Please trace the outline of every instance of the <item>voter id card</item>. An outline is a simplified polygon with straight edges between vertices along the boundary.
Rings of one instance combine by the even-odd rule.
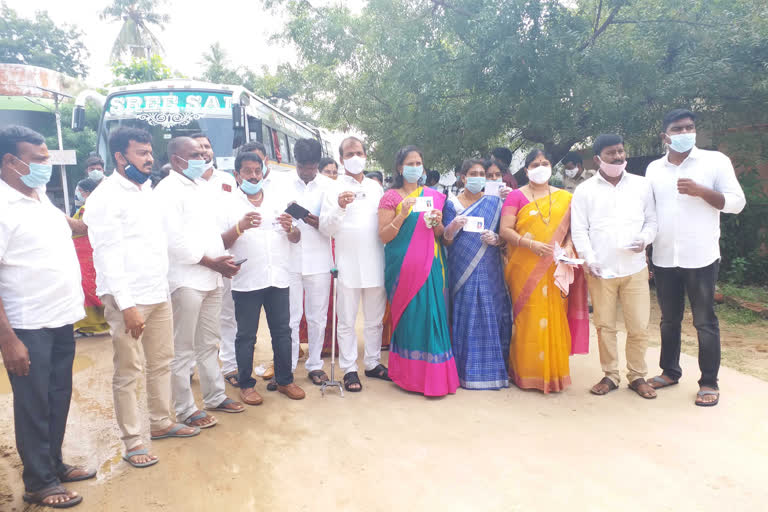
[[[485,189],[485,195],[500,197],[500,189],[505,186],[503,182],[486,182]]]
[[[463,229],[466,232],[482,232],[485,230],[484,223],[484,217],[467,216],[467,221]]]
[[[364,200],[366,197],[366,193],[363,191],[359,191],[355,192],[355,199],[358,200]]]
[[[427,212],[434,209],[433,197],[417,197],[415,203],[413,207],[413,212]]]

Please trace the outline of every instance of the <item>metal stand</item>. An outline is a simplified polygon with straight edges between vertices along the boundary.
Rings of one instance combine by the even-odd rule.
[[[333,387],[338,387],[341,397],[344,397],[344,390],[341,382],[335,380],[335,360],[336,330],[337,288],[338,271],[335,267],[331,269],[332,281],[332,326],[331,355],[330,380],[322,383],[320,390],[323,397],[324,397],[326,388]]]

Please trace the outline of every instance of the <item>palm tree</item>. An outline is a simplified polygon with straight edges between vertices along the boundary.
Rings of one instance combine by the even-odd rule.
[[[164,50],[159,40],[150,29],[148,25],[157,25],[162,31],[171,18],[168,14],[161,14],[156,11],[157,4],[166,0],[112,0],[112,4],[102,11],[100,18],[106,21],[123,21],[121,29],[113,45],[110,60],[113,64],[119,62],[124,54],[141,59],[148,59],[152,55],[160,55]]]

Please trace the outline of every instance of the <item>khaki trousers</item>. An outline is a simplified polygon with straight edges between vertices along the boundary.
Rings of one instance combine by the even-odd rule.
[[[146,370],[146,388],[150,425],[150,430],[164,430],[172,424],[170,417],[171,407],[171,377],[170,364],[173,358],[173,326],[170,302],[148,305],[136,305],[137,308],[144,318],[145,328],[139,339],[134,339],[126,330],[122,312],[118,308],[112,295],[100,297],[105,306],[105,317],[111,328],[114,353],[113,395],[117,422],[120,428],[126,451],[130,451],[141,443],[141,424],[136,387],[136,383],[144,366]],[[143,347],[144,361],[142,359],[141,347]]]
[[[606,376],[618,385],[620,380],[616,328],[617,306],[621,303],[627,335],[626,346],[627,378],[630,383],[639,378],[645,378],[647,371],[645,356],[648,344],[648,326],[650,311],[650,294],[648,280],[648,267],[630,276],[610,279],[602,279],[588,275],[587,280],[593,307],[593,322],[596,326],[600,358],[602,369]]]

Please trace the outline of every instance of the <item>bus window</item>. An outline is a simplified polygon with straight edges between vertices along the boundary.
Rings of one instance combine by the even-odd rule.
[[[291,162],[291,157],[288,148],[287,139],[285,134],[276,131],[279,147],[279,151],[282,158],[282,161],[287,162]]]
[[[272,160],[276,160],[276,156],[275,154],[273,140],[270,128],[266,124],[262,123],[262,138],[261,140],[267,149],[268,154],[267,157]]]
[[[263,138],[262,123],[260,119],[250,116],[247,117],[248,123],[249,136],[248,141],[256,141],[263,142]]]
[[[287,136],[288,142],[288,159],[287,159],[289,162],[294,163],[294,156],[293,152],[295,145],[297,139],[293,137],[289,136]]]

